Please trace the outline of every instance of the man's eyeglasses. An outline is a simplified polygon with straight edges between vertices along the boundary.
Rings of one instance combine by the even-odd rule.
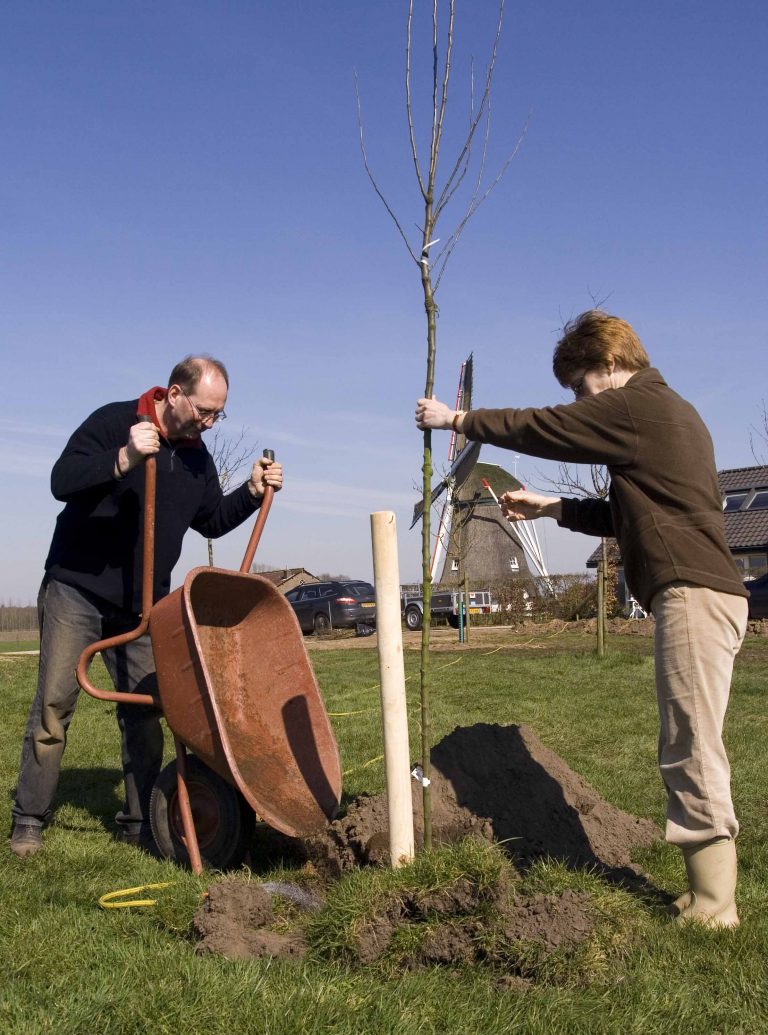
[[[203,409],[199,409],[183,389],[181,386],[177,386],[189,403],[197,420],[204,424],[209,421],[212,423],[226,419],[226,414],[224,410],[219,411]]]

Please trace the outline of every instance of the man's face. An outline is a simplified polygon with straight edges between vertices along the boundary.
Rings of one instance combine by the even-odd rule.
[[[186,393],[177,385],[170,386],[168,390],[164,419],[168,439],[172,441],[184,438],[195,438],[212,427],[218,415],[223,412],[227,397],[227,386],[223,377],[216,371],[204,372],[194,390]]]

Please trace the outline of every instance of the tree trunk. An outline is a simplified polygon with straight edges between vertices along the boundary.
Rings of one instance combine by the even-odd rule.
[[[605,657],[606,647],[606,601],[607,545],[606,539],[604,537],[601,542],[601,556],[598,566],[597,601],[597,656],[601,659]]]
[[[422,564],[423,616],[421,643],[420,683],[421,729],[421,751],[424,780],[423,785],[423,814],[424,820],[423,843],[426,850],[430,849],[432,844],[431,791],[429,782],[431,774],[431,722],[429,692],[429,678],[432,580],[431,575],[431,512],[430,505],[433,467],[432,463],[431,430],[427,429],[423,434],[424,440],[422,473],[423,477]],[[428,262],[428,251],[425,247],[422,253],[421,276],[427,320],[427,372],[424,397],[431,398],[434,390],[434,373],[435,369],[437,308],[434,298]],[[431,201],[428,199],[423,244],[427,245],[431,239],[432,225]]]
[[[463,584],[464,592],[464,641],[469,642],[469,628],[470,624],[469,615],[469,602],[468,575],[465,566]]]

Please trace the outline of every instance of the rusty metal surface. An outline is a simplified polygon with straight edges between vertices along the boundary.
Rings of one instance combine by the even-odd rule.
[[[132,631],[101,640],[88,646],[81,654],[74,673],[80,687],[91,696],[97,699],[141,705],[157,705],[157,701],[152,695],[101,690],[91,682],[88,672],[92,659],[100,651],[119,646],[137,639],[147,631],[153,598],[156,482],[156,462],[154,457],[149,457],[145,463],[145,475],[146,479],[144,509],[143,565],[142,582],[142,612],[140,624]],[[151,421],[150,417],[142,415],[139,420]]]
[[[303,836],[322,829],[337,811],[341,792],[341,774],[337,745],[292,607],[272,584],[259,576],[206,567],[192,569],[181,588],[154,606],[150,618],[150,632],[156,664],[161,705],[172,732],[220,776],[234,783],[263,820],[290,836]]]

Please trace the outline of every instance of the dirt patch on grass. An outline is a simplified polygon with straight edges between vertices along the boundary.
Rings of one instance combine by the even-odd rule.
[[[219,954],[231,959],[255,958],[264,956],[295,959],[302,959],[306,952],[306,942],[299,932],[288,934],[276,932],[269,928],[276,920],[270,893],[258,884],[241,882],[232,880],[212,885],[206,899],[193,918],[193,930],[198,939],[197,952],[201,954]]]
[[[520,989],[537,978],[542,963],[555,953],[569,953],[593,934],[596,910],[589,893],[566,890],[558,894],[523,895],[515,890],[518,876],[509,860],[504,862],[495,880],[481,886],[464,876],[441,888],[393,892],[383,898],[375,909],[351,925],[349,936],[336,946],[332,956],[355,966],[370,966],[386,958],[390,968],[418,970],[437,965],[449,966],[484,965],[498,971],[506,980],[504,987]],[[258,883],[230,880],[211,886],[208,898],[198,910],[193,922],[198,954],[220,954],[231,959],[270,957],[301,960],[309,950],[302,923],[295,920],[289,932],[274,930],[277,921],[269,893]]]
[[[393,943],[407,927],[411,934],[400,960],[407,967],[488,962],[523,975],[534,946],[534,959],[578,944],[591,935],[595,922],[589,894],[567,890],[562,894],[523,896],[516,890],[519,874],[540,858],[557,859],[572,869],[588,869],[628,886],[643,882],[641,871],[631,861],[632,850],[660,839],[661,831],[649,820],[632,816],[613,806],[541,741],[529,727],[480,724],[455,730],[432,750],[433,841],[437,844],[456,843],[471,835],[502,843],[508,859],[495,885],[478,888],[469,880],[459,880],[439,889],[388,898],[356,930],[347,954],[357,963],[368,964],[391,952]],[[194,920],[201,951],[218,952],[233,958],[270,955],[301,959],[307,948],[301,933],[285,935],[274,931],[275,919],[270,894],[258,885],[228,881],[212,886],[210,896]],[[354,868],[389,864],[386,795],[356,798],[344,816],[330,824],[324,834],[296,845],[326,881],[335,881]],[[421,784],[413,782],[413,807],[417,841],[423,840]]]
[[[459,880],[450,888],[386,902],[368,921],[358,927],[346,953],[347,959],[356,964],[369,965],[387,954],[396,957],[399,968],[415,970],[436,965],[457,966],[482,964],[523,976],[533,976],[542,960],[556,951],[573,949],[591,935],[595,925],[595,911],[588,893],[566,890],[559,894],[517,895],[513,893],[508,869],[502,869],[497,882],[481,889],[464,880]],[[398,948],[397,942],[406,933],[407,949]]]
[[[438,843],[450,843],[472,834],[502,843],[517,865],[525,867],[538,858],[553,857],[573,869],[590,868],[619,880],[637,878],[639,871],[631,862],[632,850],[659,840],[662,831],[649,820],[635,817],[613,806],[541,741],[530,727],[481,724],[455,730],[432,750],[432,811],[433,839]],[[323,835],[306,843],[315,866],[333,878],[358,865],[388,863],[388,822],[386,796],[361,796],[352,803],[345,816],[331,823]],[[423,825],[421,786],[413,781],[413,807],[417,841],[421,840]]]

